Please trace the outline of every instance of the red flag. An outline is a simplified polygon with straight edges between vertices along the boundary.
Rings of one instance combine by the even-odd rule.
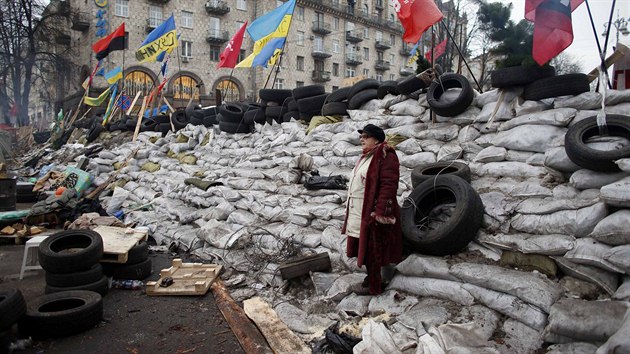
[[[123,22],[118,28],[109,35],[93,44],[92,47],[93,50],[96,55],[96,59],[100,60],[108,56],[111,51],[120,50],[125,50],[125,23]]]
[[[223,67],[234,68],[237,64],[244,35],[247,24],[247,20],[232,38],[224,50],[220,55],[220,61],[217,66],[217,68]]]
[[[444,54],[446,50],[447,40],[448,39],[445,39],[437,45],[434,49],[435,53],[434,56],[434,60],[437,60],[440,56]],[[425,58],[429,61],[431,61],[432,50],[430,50],[425,54]]]
[[[526,0],[526,17],[534,22],[534,27],[532,57],[541,66],[559,54],[571,44],[573,40],[573,35],[571,17],[571,13],[573,9],[583,2],[583,0],[543,0]],[[535,9],[533,15],[531,9]]]
[[[403,40],[408,43],[416,43],[424,32],[431,26],[442,19],[443,15],[433,0],[407,0],[403,1],[393,1],[394,7],[398,15],[398,17],[404,29]]]

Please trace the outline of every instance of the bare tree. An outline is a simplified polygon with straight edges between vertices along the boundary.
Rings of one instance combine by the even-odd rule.
[[[567,74],[572,73],[582,73],[582,63],[577,59],[571,55],[566,52],[562,52],[551,60],[550,65],[554,66],[556,74],[557,75]]]

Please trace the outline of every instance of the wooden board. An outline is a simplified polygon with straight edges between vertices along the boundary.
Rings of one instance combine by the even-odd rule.
[[[256,324],[267,340],[274,353],[312,353],[311,349],[283,322],[279,319],[276,313],[265,301],[258,297],[243,301],[244,310],[248,317]]]
[[[214,264],[192,263],[182,263],[182,259],[173,259],[171,268],[162,269],[160,273],[160,280],[147,282],[146,291],[147,295],[204,295],[218,276],[222,266]],[[173,284],[167,287],[160,287],[160,284],[165,277],[171,277],[173,280]]]
[[[147,241],[147,233],[137,232],[127,233],[127,228],[107,226],[99,226],[92,230],[100,234],[103,240],[103,256],[100,262],[119,263],[125,263],[128,257],[128,253],[130,249],[142,241]]]
[[[309,274],[310,271],[323,271],[331,269],[331,261],[328,253],[324,252],[318,254],[306,256],[290,260],[281,264],[278,268],[284,280],[295,278]]]

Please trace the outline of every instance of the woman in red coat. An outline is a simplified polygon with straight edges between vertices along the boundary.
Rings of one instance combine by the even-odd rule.
[[[368,273],[364,286],[369,286],[370,294],[378,294],[382,293],[381,268],[402,261],[402,233],[400,223],[400,208],[396,199],[399,180],[399,161],[394,148],[385,143],[385,135],[382,129],[370,123],[359,131],[363,154],[355,166],[349,185],[346,217],[341,233],[347,235],[347,257],[357,257],[358,267],[365,265]]]

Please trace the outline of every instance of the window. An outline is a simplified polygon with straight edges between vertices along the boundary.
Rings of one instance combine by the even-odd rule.
[[[364,26],[363,33],[365,39],[369,39],[369,28],[365,27]]]
[[[369,78],[369,69],[365,68],[363,70],[363,76],[367,78],[368,76]]]
[[[304,82],[302,81],[297,81],[296,84],[296,88],[302,87],[304,86]]]
[[[191,58],[192,56],[192,42],[190,41],[185,41],[183,40],[179,43],[181,43],[181,56],[184,57]]]
[[[284,87],[284,79],[276,79],[273,88],[276,89],[283,89]]]
[[[389,79],[389,80],[394,81],[395,79],[395,74],[390,74]]]
[[[115,3],[115,14],[116,16],[125,17],[129,17],[129,1],[127,0],[116,0]]]
[[[393,13],[391,13],[389,19],[390,17],[390,22],[393,23],[397,22],[395,21],[395,17]]]
[[[335,77],[339,76],[339,64],[337,63],[333,63],[332,66],[332,73]]]
[[[383,41],[383,33],[380,31],[376,31],[376,35],[375,37],[376,41],[381,42]]]
[[[240,62],[244,60],[247,56],[246,51],[247,50],[241,49],[239,53],[238,61]]]
[[[339,30],[340,26],[340,19],[338,17],[334,17],[333,22],[333,29],[335,30]]]
[[[367,4],[363,4],[362,13],[363,16],[369,17],[369,6]]]
[[[348,66],[347,68],[346,66],[346,77],[354,77],[355,75],[355,68],[353,67]]]
[[[297,56],[296,65],[297,72],[298,71],[304,71],[304,57],[300,56]]]
[[[193,13],[188,11],[182,11],[182,27],[187,28],[192,28],[193,26]]]
[[[149,25],[153,27],[155,27],[159,26],[162,22],[162,8],[158,6],[153,5],[149,5]]]
[[[389,63],[392,64],[395,62],[395,54],[391,53],[390,54]]]
[[[304,46],[304,42],[305,32],[301,31],[297,31],[297,45]]]
[[[340,41],[337,39],[333,39],[333,53],[339,53],[340,51]]]
[[[299,20],[303,21],[304,19],[304,7],[302,6],[297,6],[296,9],[296,18]]]
[[[239,31],[238,30],[244,25],[244,22],[240,21],[235,21],[235,26],[236,26],[234,31],[235,33]]]
[[[355,24],[352,22],[347,22],[346,25],[346,31],[351,31],[355,29]]]
[[[315,12],[314,17],[314,21],[315,21],[319,24],[323,24],[324,22],[324,14],[320,12]]]
[[[209,56],[211,61],[219,61],[220,59],[221,48],[220,47],[215,45],[211,45],[210,48],[209,52]]]
[[[382,61],[384,61],[384,53],[381,51],[377,51],[377,60]]]
[[[382,74],[377,74],[375,78],[377,81],[382,82],[383,80]]]
[[[363,54],[364,60],[369,61],[369,49],[368,47],[364,47],[363,50]]]
[[[215,17],[210,17],[209,20],[209,36],[213,37],[214,38],[220,38],[221,36],[221,23],[219,18]]]
[[[392,34],[390,34],[390,45],[393,46],[394,46],[396,41],[395,40],[395,36]]]
[[[246,0],[237,0],[236,3],[236,8],[239,10],[247,10],[247,4]]]
[[[313,49],[316,52],[324,52],[323,37],[319,36],[314,36]]]

